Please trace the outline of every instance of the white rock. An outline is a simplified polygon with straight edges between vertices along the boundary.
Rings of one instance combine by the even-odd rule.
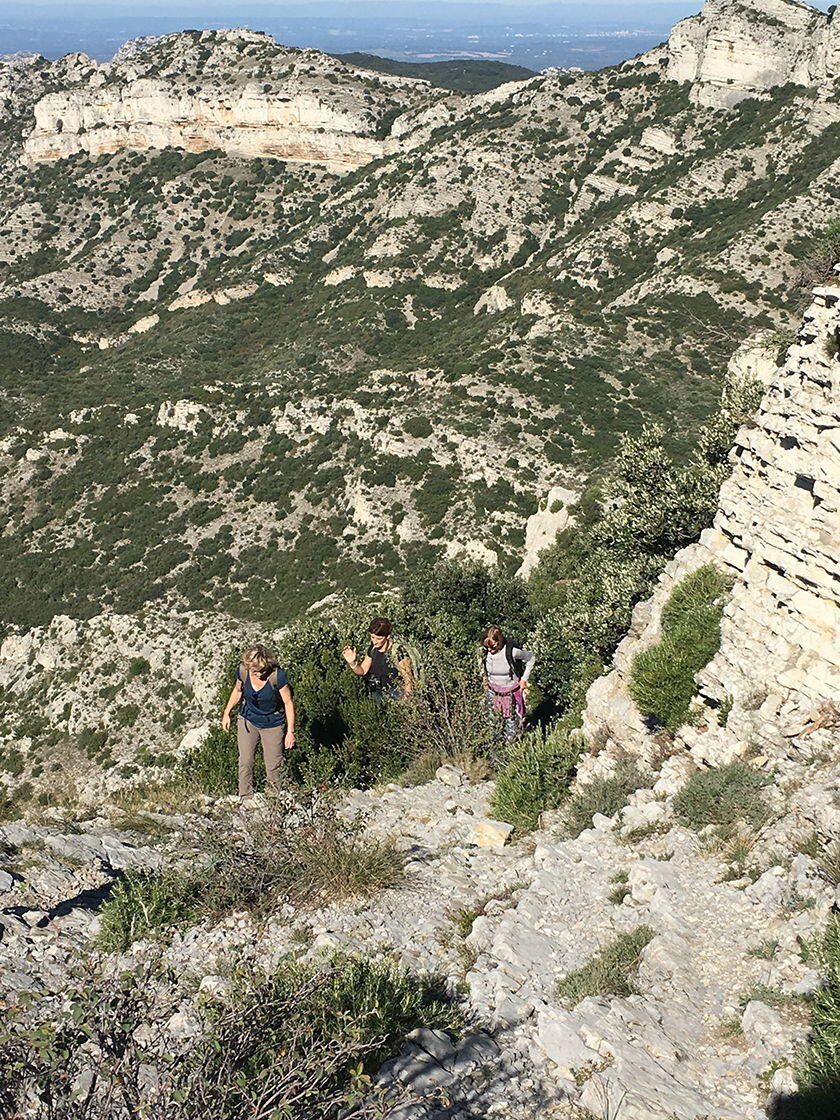
[[[473,828],[471,834],[471,842],[479,847],[504,847],[514,830],[514,826],[508,823],[491,819],[486,819],[477,823]]]

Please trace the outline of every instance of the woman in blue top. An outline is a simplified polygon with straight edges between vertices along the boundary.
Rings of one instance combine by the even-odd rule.
[[[231,728],[231,710],[239,702],[240,707],[237,723],[238,763],[238,789],[240,798],[252,797],[254,762],[257,740],[261,741],[265,765],[267,785],[275,790],[279,787],[285,770],[283,751],[292,749],[295,744],[295,709],[286,673],[278,664],[274,653],[264,645],[255,645],[243,654],[242,661],[235,674],[234,684],[221,720],[221,726],[226,732]]]

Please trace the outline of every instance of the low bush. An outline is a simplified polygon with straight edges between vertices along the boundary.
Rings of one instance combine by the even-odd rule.
[[[689,719],[691,702],[696,693],[695,674],[713,658],[720,646],[720,624],[723,608],[723,597],[728,585],[722,573],[712,565],[704,565],[686,577],[676,586],[662,612],[662,637],[657,644],[638,653],[633,660],[629,683],[630,694],[641,712],[673,733]]]
[[[566,819],[566,829],[569,836],[576,837],[584,830],[591,827],[593,816],[598,813],[610,818],[626,805],[629,797],[639,786],[641,780],[638,770],[629,759],[620,759],[614,774],[605,778],[596,778],[586,784],[580,785],[568,804]]]
[[[697,831],[708,825],[717,825],[722,836],[729,836],[738,821],[756,828],[768,819],[768,809],[760,791],[772,782],[771,778],[739,760],[720,768],[696,772],[674,798],[674,810],[679,820]]]
[[[822,974],[823,982],[814,993],[811,1006],[811,1033],[808,1047],[800,1056],[798,1072],[799,1092],[784,1102],[779,1114],[780,1120],[810,1120],[835,1116],[840,1105],[840,918],[835,914],[831,918],[826,930],[812,950],[813,962]]]
[[[194,922],[204,917],[217,919],[233,911],[246,909],[258,915],[270,913],[284,903],[319,905],[372,892],[396,884],[402,876],[402,857],[391,842],[365,836],[361,824],[340,819],[332,802],[313,792],[297,801],[288,793],[274,799],[266,813],[240,821],[215,821],[194,837],[191,870],[168,869],[160,874],[128,871],[100,911],[99,947],[122,950],[139,938]]]
[[[188,877],[173,871],[162,874],[129,869],[115,885],[108,900],[100,910],[100,928],[96,939],[98,946],[106,950],[124,951],[135,941],[161,929],[186,925],[195,920],[201,908],[202,882],[200,878]]]
[[[620,934],[614,941],[597,952],[587,964],[561,978],[556,985],[556,994],[567,1006],[573,1007],[589,996],[610,995],[625,997],[635,993],[634,979],[640,965],[642,952],[654,936],[654,932],[649,926],[641,926],[631,932]]]
[[[226,998],[199,1005],[200,1033],[173,1046],[163,1026],[193,993],[154,962],[137,971],[108,974],[106,962],[93,961],[73,978],[66,992],[45,992],[31,1008],[13,1010],[0,1022],[0,1114],[29,1116],[36,1120],[132,1120],[140,1115],[151,1120],[240,1120],[336,1120],[336,1116],[365,1120],[382,1114],[381,1095],[371,1088],[370,1076],[382,1061],[399,1050],[407,1033],[417,1027],[459,1032],[463,1024],[458,1009],[424,982],[388,962],[338,956],[330,960],[302,965],[286,959],[267,975],[252,966],[227,969],[230,987]]]
[[[251,818],[237,831],[221,825],[214,826],[204,841],[212,870],[212,882],[205,905],[210,912],[220,915],[243,907],[258,913],[269,912],[285,901],[297,905],[321,905],[395,885],[402,875],[402,858],[390,841],[366,837],[359,822],[349,822],[338,816],[333,802],[313,791],[296,802],[288,795],[276,799],[267,815]]]
[[[512,824],[521,832],[536,828],[541,811],[558,807],[566,799],[580,752],[580,746],[572,741],[567,733],[555,728],[547,731],[537,729],[528,733],[510,747],[498,773],[492,807],[496,817]]]

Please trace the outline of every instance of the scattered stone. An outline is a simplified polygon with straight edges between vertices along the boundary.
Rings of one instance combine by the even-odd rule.
[[[514,825],[505,822],[489,819],[478,822],[472,829],[472,842],[479,847],[502,847],[506,844],[514,830]]]

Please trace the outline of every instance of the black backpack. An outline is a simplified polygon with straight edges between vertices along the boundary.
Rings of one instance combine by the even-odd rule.
[[[513,651],[517,648],[522,648],[517,642],[506,637],[505,639],[504,650],[509,669],[509,675],[512,680],[521,680],[523,674],[525,670],[525,663],[520,659],[514,657]],[[486,675],[487,672],[487,656],[490,651],[483,647],[483,666]]]

